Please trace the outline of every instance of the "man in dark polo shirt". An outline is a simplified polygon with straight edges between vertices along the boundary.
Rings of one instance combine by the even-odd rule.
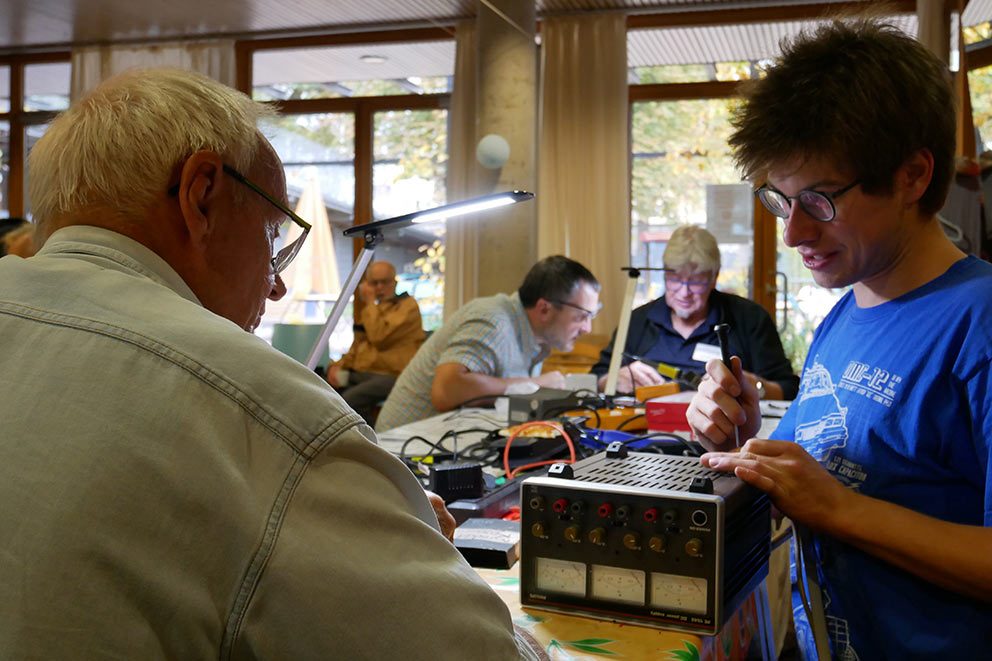
[[[799,380],[785,354],[773,321],[762,307],[750,300],[715,290],[720,264],[720,254],[715,237],[701,226],[685,225],[676,230],[669,241],[663,257],[665,269],[665,296],[633,310],[617,385],[618,392],[632,392],[637,387],[661,383],[664,379],[650,363],[658,362],[703,374],[706,361],[721,356],[714,328],[716,324],[725,323],[730,325],[729,345],[730,353],[741,357],[746,376],[767,399],[792,399],[796,396]],[[604,386],[612,354],[613,342],[612,338],[591,371],[599,376],[599,387]]]

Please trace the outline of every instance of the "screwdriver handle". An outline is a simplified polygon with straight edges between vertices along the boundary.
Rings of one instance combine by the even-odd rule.
[[[717,334],[719,347],[721,352],[721,356],[722,362],[726,365],[728,369],[732,369],[730,352],[729,347],[729,332],[730,328],[729,324],[722,323],[714,326],[714,330]]]

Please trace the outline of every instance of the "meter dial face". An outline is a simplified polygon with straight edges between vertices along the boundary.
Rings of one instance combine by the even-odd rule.
[[[640,605],[645,603],[645,572],[639,570],[599,565],[591,565],[591,597],[606,601]]]
[[[703,578],[659,573],[651,573],[651,607],[669,610],[676,610],[692,614],[706,615],[707,609],[707,580]]]
[[[541,557],[536,558],[536,587],[540,590],[548,592],[560,593],[582,597],[586,595],[586,564],[579,562],[573,562]]]

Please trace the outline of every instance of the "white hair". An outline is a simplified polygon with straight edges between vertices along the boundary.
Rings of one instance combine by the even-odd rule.
[[[258,130],[258,121],[272,116],[274,111],[233,89],[200,74],[171,68],[133,69],[104,82],[55,119],[47,131],[29,153],[29,189],[32,211],[42,238],[48,235],[45,225],[55,219],[87,209],[112,209],[125,219],[136,221],[165,192],[175,167],[197,150],[214,150],[231,166],[243,172],[250,170],[264,140]]]
[[[718,245],[714,236],[702,227],[694,225],[681,225],[671,236],[667,244],[663,257],[664,268],[678,271],[688,266],[694,271],[701,272],[717,273],[721,265],[721,258]]]

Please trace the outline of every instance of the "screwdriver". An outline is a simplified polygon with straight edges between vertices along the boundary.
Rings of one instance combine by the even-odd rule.
[[[714,326],[713,330],[717,333],[719,347],[721,351],[721,357],[722,361],[728,369],[732,371],[731,358],[729,348],[729,332],[730,328],[729,324],[723,323]],[[735,425],[734,427],[735,447],[739,448],[741,447],[739,426]]]

